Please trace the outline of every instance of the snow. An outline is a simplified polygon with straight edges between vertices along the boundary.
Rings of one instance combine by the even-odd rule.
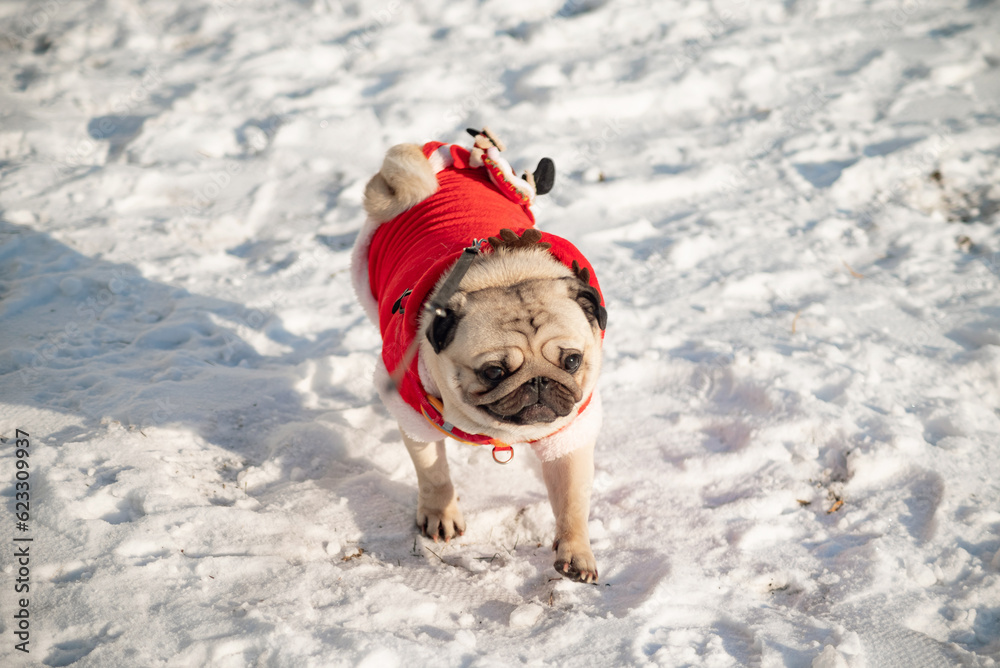
[[[0,422],[1,664],[59,666],[219,666],[586,665],[886,667],[995,666],[1000,659],[1000,80],[997,3],[904,0],[778,2],[454,1],[361,3],[350,0],[72,3],[56,1],[0,5]],[[565,582],[552,569],[554,524],[537,463],[527,451],[502,468],[483,449],[451,443],[448,452],[469,531],[447,546],[417,538],[413,525],[416,475],[371,381],[379,342],[349,288],[349,250],[362,223],[361,192],[389,145],[405,141],[468,141],[463,129],[485,124],[503,137],[516,168],[554,158],[557,187],[535,207],[541,227],[574,240],[596,267],[610,309],[601,389],[607,418],[597,446],[591,530],[601,576],[598,587]],[[15,537],[31,536],[30,655],[15,650]],[[30,433],[31,531],[14,529],[16,428]]]

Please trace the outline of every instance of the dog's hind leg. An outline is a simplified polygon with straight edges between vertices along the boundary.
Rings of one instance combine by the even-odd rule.
[[[465,521],[459,508],[446,457],[444,441],[428,442],[415,441],[401,431],[403,439],[415,467],[418,480],[418,501],[416,521],[423,534],[437,542],[441,537],[447,542],[456,535],[461,536],[465,530]]]

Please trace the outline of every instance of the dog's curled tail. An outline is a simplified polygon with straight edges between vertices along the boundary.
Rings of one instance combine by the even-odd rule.
[[[435,171],[417,144],[399,144],[389,149],[379,172],[371,178],[366,186],[364,194],[364,207],[369,216],[377,222],[384,222],[394,218],[436,192],[438,185]]]

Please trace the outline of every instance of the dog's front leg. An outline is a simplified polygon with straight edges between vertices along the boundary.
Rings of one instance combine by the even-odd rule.
[[[594,444],[590,443],[560,458],[542,463],[542,470],[550,501],[556,520],[556,535],[554,545],[557,555],[554,566],[559,573],[571,579],[588,583],[596,582],[598,578],[597,565],[590,546],[588,525],[590,494],[594,471],[593,455]]]
[[[437,542],[439,537],[447,541],[456,535],[461,536],[465,530],[465,522],[458,505],[445,454],[445,445],[443,440],[429,443],[414,441],[401,431],[403,439],[415,467],[418,480],[418,502],[416,520],[423,533]]]

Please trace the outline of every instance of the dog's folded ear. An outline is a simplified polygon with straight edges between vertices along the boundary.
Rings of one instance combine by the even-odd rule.
[[[456,329],[460,318],[453,309],[444,309],[444,315],[435,315],[431,323],[426,332],[427,337],[435,353],[439,354],[451,343],[455,336]]]
[[[601,304],[600,295],[596,289],[589,284],[590,278],[590,273],[588,268],[580,266],[577,260],[573,260],[572,269],[580,284],[576,296],[576,300],[584,311],[591,323],[596,323],[602,331],[606,329],[607,319],[606,309]]]
[[[583,310],[591,324],[597,324],[602,331],[606,329],[607,321],[607,312],[604,306],[602,306],[600,296],[597,290],[590,285],[580,284],[576,297],[577,302]]]
[[[419,146],[415,144],[401,144],[391,147],[386,155],[380,170],[367,184],[364,193],[364,208],[371,218],[379,222],[391,220],[436,192],[438,185],[437,176]]]

